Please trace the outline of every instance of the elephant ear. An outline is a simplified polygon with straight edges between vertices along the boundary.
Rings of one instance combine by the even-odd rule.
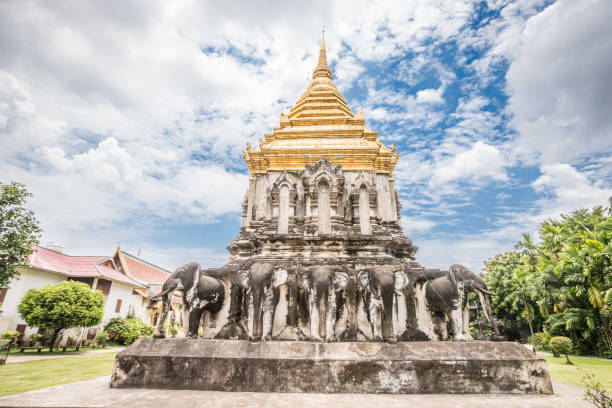
[[[302,270],[297,273],[296,278],[296,283],[298,287],[304,290],[310,290],[310,276],[309,272],[305,270]]]
[[[407,275],[404,271],[399,270],[394,272],[395,280],[395,290],[396,292],[400,292],[404,290],[408,285],[409,281],[409,279]]]
[[[238,284],[240,287],[247,290],[250,289],[250,271],[246,269],[242,269],[237,272]]]
[[[458,284],[457,277],[454,270],[453,266],[450,267],[452,268],[449,268],[449,278],[455,289],[456,291],[458,288]]]
[[[357,278],[357,282],[360,288],[366,291],[371,291],[370,276],[370,271],[368,270],[363,270],[358,273]]]
[[[272,287],[278,287],[286,283],[288,278],[288,274],[287,270],[281,267],[275,267],[273,273]]]
[[[344,272],[338,271],[334,273],[333,282],[334,289],[337,293],[338,292],[344,289],[348,286],[349,278],[348,274]]]

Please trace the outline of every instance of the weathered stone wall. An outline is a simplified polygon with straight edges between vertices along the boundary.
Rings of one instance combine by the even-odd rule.
[[[531,393],[552,394],[552,387],[545,361],[517,343],[501,342],[418,342],[397,344],[375,343],[252,342],[227,340],[155,339],[142,339],[117,355],[111,381],[111,388],[156,388],[256,392],[372,393]]]

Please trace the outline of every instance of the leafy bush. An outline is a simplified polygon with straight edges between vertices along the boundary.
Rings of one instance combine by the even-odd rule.
[[[95,339],[95,342],[97,346],[101,347],[105,347],[108,342],[109,338],[109,337],[108,333],[104,331],[99,331]]]
[[[551,337],[550,333],[538,332],[540,333],[535,333],[529,337],[529,343],[533,345],[534,351],[541,350],[549,350],[549,342]]]
[[[568,354],[572,352],[573,348],[572,340],[566,337],[561,336],[551,337],[549,344],[552,351],[555,356],[558,357],[563,353],[566,357],[566,364],[574,364],[568,359]]]
[[[68,347],[73,347],[76,343],[75,339],[72,337],[70,337],[68,338],[66,343]]]
[[[42,344],[42,342],[44,338],[43,334],[36,333],[30,337],[30,341],[32,345],[36,345],[38,343]]]
[[[108,333],[109,338],[121,344],[131,344],[133,341],[142,336],[147,337],[151,337],[154,332],[154,328],[136,317],[129,317],[127,318],[114,318],[110,320],[108,324],[104,327],[104,331]]]

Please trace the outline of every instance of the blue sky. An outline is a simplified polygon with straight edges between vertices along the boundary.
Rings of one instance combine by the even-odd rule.
[[[347,1],[298,3],[173,1],[47,2],[4,1],[0,6],[0,181],[23,181],[34,195],[30,203],[45,230],[41,242],[56,241],[71,255],[110,254],[119,240],[122,247],[171,270],[191,260],[217,267],[227,260],[225,248],[238,232],[242,199],[249,179],[241,154],[247,142],[254,145],[279,122],[280,112],[286,112],[304,91],[316,62],[321,27],[325,25],[328,56],[338,87],[355,113],[363,109],[367,124],[388,145],[395,143],[401,155],[394,175],[402,203],[402,226],[418,247],[417,260],[429,267],[445,268],[459,262],[479,271],[484,260],[512,247],[524,232],[535,232],[540,221],[580,207],[605,204],[612,193],[612,4],[605,0],[557,1]]]

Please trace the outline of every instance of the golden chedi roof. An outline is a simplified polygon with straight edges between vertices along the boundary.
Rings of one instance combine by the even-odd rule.
[[[394,149],[394,144],[389,149],[377,140],[378,132],[373,132],[366,126],[362,111],[354,115],[332,80],[332,73],[327,63],[325,43],[322,35],[318,62],[313,74],[313,78],[306,91],[298,100],[287,116],[281,112],[280,126],[275,127],[273,133],[265,134],[265,141],[260,141],[258,149],[253,149],[247,143],[247,150],[243,155],[252,175],[271,171],[294,170],[300,171],[324,157],[334,165],[341,165],[344,171],[373,171],[391,175],[399,155]]]

